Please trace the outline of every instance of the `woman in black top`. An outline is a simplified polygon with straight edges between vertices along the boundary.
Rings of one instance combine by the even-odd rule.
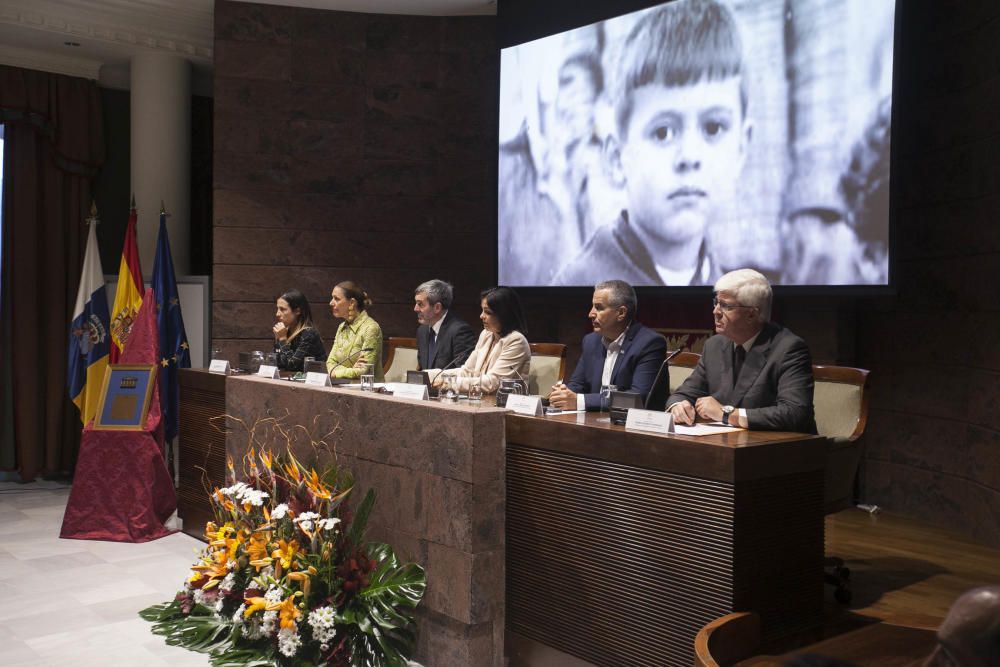
[[[323,361],[327,355],[319,333],[313,325],[308,301],[299,290],[291,289],[276,300],[276,315],[277,321],[273,327],[278,369],[297,371],[303,370],[303,361],[307,356]]]

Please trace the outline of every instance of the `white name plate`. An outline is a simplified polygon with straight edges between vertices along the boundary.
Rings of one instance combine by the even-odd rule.
[[[644,409],[632,408],[628,412],[625,426],[627,430],[636,430],[645,431],[663,434],[668,434],[674,432],[673,418],[671,413]]]
[[[506,407],[516,413],[531,416],[542,416],[541,396],[530,396],[515,394],[511,394],[507,396]]]
[[[427,386],[422,384],[394,383],[392,386],[394,396],[397,397],[412,400],[429,400],[429,394]]]
[[[230,365],[228,360],[220,359],[215,359],[210,361],[209,372],[212,373],[228,375],[230,370]]]
[[[277,366],[265,365],[261,365],[258,371],[257,376],[262,377],[273,379],[280,379],[279,371]]]
[[[313,386],[319,386],[323,387],[327,386],[331,386],[329,374],[321,372],[308,372],[306,375],[305,384]]]

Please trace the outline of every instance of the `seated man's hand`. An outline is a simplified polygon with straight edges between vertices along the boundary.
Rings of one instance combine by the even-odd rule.
[[[694,407],[689,401],[685,400],[674,404],[668,410],[673,416],[675,423],[686,425],[693,425],[697,414]]]
[[[553,407],[562,410],[577,410],[577,394],[569,389],[563,384],[555,384],[549,396],[549,404]]]
[[[439,389],[444,386],[445,378],[439,373],[435,379],[431,383],[433,387]]]
[[[723,416],[722,406],[713,396],[706,396],[699,398],[696,402],[695,407],[698,415],[704,419],[715,422],[721,421]]]

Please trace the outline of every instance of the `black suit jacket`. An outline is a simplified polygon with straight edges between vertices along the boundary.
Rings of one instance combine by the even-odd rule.
[[[736,387],[732,386],[733,341],[721,335],[715,335],[706,342],[701,359],[693,372],[675,393],[668,398],[667,406],[685,399],[694,404],[698,398],[710,395],[723,404],[746,409],[749,429],[816,433],[813,401],[814,383],[810,353],[804,341],[788,330],[768,322],[747,354]]]
[[[428,359],[430,327],[423,325],[419,326],[417,332],[418,361],[420,369],[443,368],[450,363],[452,367],[460,367],[468,357],[477,344],[478,336],[468,324],[449,311],[442,322],[438,335],[434,359]]]
[[[639,393],[644,401],[650,390],[665,356],[666,342],[662,336],[634,321],[627,331],[611,375],[611,382],[618,390]],[[584,337],[581,357],[567,385],[569,389],[579,394],[585,394],[585,403],[588,410],[599,410],[601,406],[600,388],[605,359],[607,353],[599,333],[594,332]]]

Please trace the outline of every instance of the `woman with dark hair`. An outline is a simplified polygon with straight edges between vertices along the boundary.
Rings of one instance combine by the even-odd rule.
[[[366,291],[352,281],[343,281],[333,288],[330,301],[331,315],[344,321],[339,325],[326,365],[328,372],[333,378],[359,378],[367,364],[372,364],[376,383],[384,381],[382,365],[382,332],[379,324],[367,314],[368,308],[373,304]]]
[[[526,329],[525,320],[518,296],[511,288],[502,286],[484,290],[481,294],[481,320],[483,324],[483,329],[475,348],[462,367],[441,371],[432,368],[427,372],[437,386],[443,385],[444,378],[458,378],[459,391],[467,391],[474,375],[481,375],[481,386],[484,394],[496,393],[502,379],[521,379],[527,381],[531,355],[529,344],[524,334]]]
[[[306,357],[322,358],[326,356],[326,351],[319,333],[313,325],[309,303],[301,291],[294,289],[289,289],[276,300],[276,322],[273,327],[273,334],[275,339],[274,348],[279,369],[297,371],[303,370],[303,362]]]

